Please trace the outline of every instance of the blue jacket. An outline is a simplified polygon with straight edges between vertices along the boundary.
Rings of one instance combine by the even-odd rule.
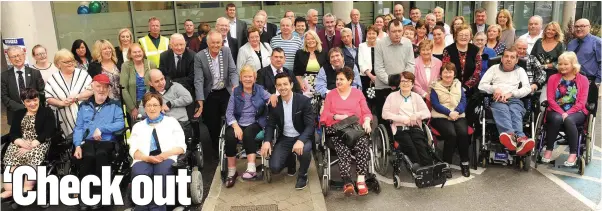
[[[266,118],[268,114],[266,104],[271,95],[260,85],[254,84],[252,93],[251,100],[255,109],[257,123],[263,128],[266,126],[267,122]],[[234,120],[239,121],[241,116],[244,105],[243,90],[242,84],[235,88],[229,102],[226,113],[227,123],[231,122]]]
[[[113,141],[115,138],[113,133],[123,129],[125,125],[123,112],[119,101],[108,99],[103,103],[97,111],[95,108],[94,95],[89,100],[85,101],[80,104],[73,134],[73,143],[76,147],[81,145],[84,138],[84,134],[87,134],[84,140],[93,140],[93,133],[97,127],[102,132],[102,141]]]

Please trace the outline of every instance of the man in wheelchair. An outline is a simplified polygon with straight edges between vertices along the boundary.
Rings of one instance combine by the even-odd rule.
[[[102,166],[110,166],[110,155],[112,155],[115,149],[114,141],[118,138],[113,134],[124,128],[124,117],[120,102],[108,98],[110,81],[107,75],[100,74],[93,77],[93,96],[88,100],[83,102],[80,106],[75,125],[73,136],[73,143],[75,148],[74,157],[79,160],[78,165],[80,179],[88,175],[94,174],[100,179]],[[91,190],[91,194],[101,194],[101,187],[92,186]],[[80,201],[80,210],[86,210],[89,208]],[[91,209],[98,209],[101,205],[93,205]]]
[[[511,151],[516,151],[517,155],[521,156],[526,154],[534,148],[534,141],[526,136],[523,130],[523,117],[525,112],[525,108],[521,99],[526,96],[532,91],[526,71],[517,65],[518,61],[517,51],[514,46],[504,51],[502,59],[502,64],[494,65],[487,71],[481,80],[478,88],[488,94],[493,94],[491,107],[493,116],[497,129],[500,134],[499,139],[501,144]]]
[[[304,189],[307,185],[307,173],[311,160],[311,155],[312,141],[314,130],[314,115],[311,108],[311,100],[300,93],[292,93],[292,87],[293,79],[287,73],[280,73],[275,76],[276,80],[276,88],[280,94],[276,108],[271,110],[268,117],[268,122],[265,129],[265,137],[264,142],[261,148],[261,155],[265,157],[271,154],[269,165],[272,172],[279,173],[287,164],[287,159],[292,153],[296,154],[300,164],[297,181],[295,187],[297,189]],[[274,129],[278,128],[278,137],[272,153],[272,144],[274,137]]]

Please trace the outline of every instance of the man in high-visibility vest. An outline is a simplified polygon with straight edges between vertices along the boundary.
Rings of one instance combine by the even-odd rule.
[[[148,22],[149,30],[149,34],[139,39],[139,43],[142,47],[148,60],[155,63],[156,66],[158,67],[160,63],[160,54],[163,52],[168,50],[169,42],[168,38],[160,35],[160,23],[159,19],[155,17],[151,17]]]

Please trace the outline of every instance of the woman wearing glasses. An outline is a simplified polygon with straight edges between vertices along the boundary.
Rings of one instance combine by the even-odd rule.
[[[46,82],[54,73],[58,72],[57,68],[53,63],[48,61],[46,48],[43,46],[38,44],[34,46],[32,50],[32,54],[36,62],[32,67],[33,68],[39,70],[41,74],[44,81]]]
[[[92,92],[90,86],[92,79],[86,71],[75,67],[77,63],[72,53],[66,49],[61,49],[55,54],[54,63],[58,67],[59,71],[51,76],[47,82],[45,88],[45,96],[49,105],[54,106],[58,111],[58,117],[61,122],[61,127],[64,136],[71,134],[75,125],[76,116],[78,111],[78,102],[92,96]]]

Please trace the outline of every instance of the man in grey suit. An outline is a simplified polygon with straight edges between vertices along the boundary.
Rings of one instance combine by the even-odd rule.
[[[231,37],[237,40],[237,46],[240,46],[244,45],[247,41],[247,23],[241,20],[236,17],[236,7],[233,3],[229,3],[226,7],[226,15],[229,21]]]
[[[8,57],[13,66],[8,70],[1,73],[1,100],[3,105],[7,111],[7,121],[9,125],[11,125],[14,112],[21,109],[25,108],[20,97],[20,91],[26,88],[35,88],[40,94],[40,105],[42,108],[45,104],[44,93],[44,86],[45,84],[40,72],[38,70],[30,68],[24,65],[25,61],[25,52],[20,47],[9,47],[7,50]]]
[[[194,82],[196,98],[199,106],[195,113],[194,117],[200,117],[204,112],[203,121],[208,127],[212,142],[213,149],[217,152],[219,134],[221,129],[221,117],[225,115],[226,106],[233,88],[239,84],[239,76],[230,49],[222,46],[222,35],[218,32],[212,29],[207,36],[208,48],[196,53],[194,61]]]
[[[365,42],[366,38],[366,31],[367,29],[365,25],[359,22],[360,18],[360,14],[359,10],[355,9],[353,9],[350,13],[351,22],[349,22],[345,27],[351,29],[352,32],[353,44],[356,48],[358,48],[360,43]]]

